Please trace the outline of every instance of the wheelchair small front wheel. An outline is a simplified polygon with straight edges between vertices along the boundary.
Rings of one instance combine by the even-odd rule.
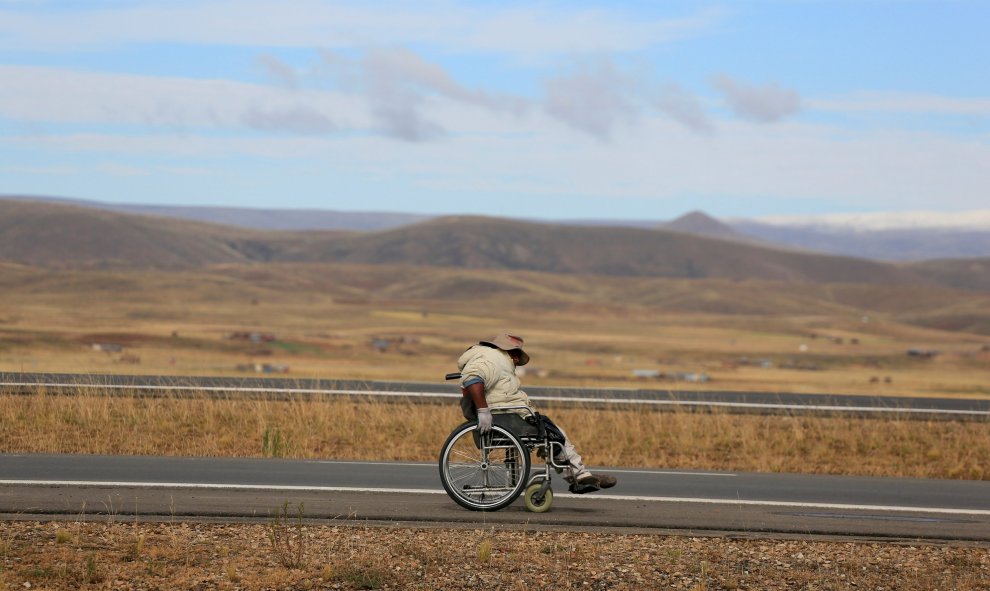
[[[549,487],[541,497],[540,492],[542,486],[542,482],[536,482],[528,487],[525,492],[524,499],[527,509],[532,512],[539,513],[545,512],[549,510],[553,501],[553,491]]]
[[[504,508],[516,500],[526,486],[531,465],[528,448],[511,432],[499,426],[493,426],[491,431],[484,435],[477,434],[477,422],[467,422],[455,429],[450,435],[441,450],[439,464],[441,482],[448,495],[461,506],[475,511],[494,511]]]

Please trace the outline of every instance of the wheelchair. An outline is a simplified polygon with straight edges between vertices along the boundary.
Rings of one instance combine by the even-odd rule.
[[[479,434],[477,421],[466,421],[452,431],[440,451],[439,466],[441,482],[447,494],[460,506],[474,511],[495,511],[507,507],[523,493],[526,508],[530,511],[540,513],[548,511],[552,505],[551,470],[560,472],[569,466],[556,463],[555,457],[563,451],[563,443],[551,439],[539,414],[525,405],[493,409],[493,427],[487,434]],[[546,463],[531,476],[533,450]],[[459,379],[460,373],[446,375],[447,380]]]

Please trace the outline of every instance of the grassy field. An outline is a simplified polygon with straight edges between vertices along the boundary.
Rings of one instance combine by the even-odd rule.
[[[85,453],[94,454],[304,458],[358,460],[435,461],[441,444],[461,419],[456,405],[416,405],[355,402],[332,399],[317,401],[278,401],[92,396],[0,396],[0,453]],[[990,480],[990,429],[987,422],[924,421],[871,418],[745,416],[721,413],[651,412],[570,408],[545,411],[566,429],[589,465],[912,477]]]
[[[440,381],[466,346],[503,328],[521,332],[533,359],[523,383],[558,387],[607,386],[684,390],[715,389],[990,398],[990,295],[947,290],[715,280],[690,281],[353,265],[225,265],[201,271],[42,270],[0,263],[0,370],[165,375],[256,375],[255,368],[287,368],[287,377],[310,378]],[[0,533],[0,589],[185,589],[476,589],[643,589],[957,589],[990,589],[990,556],[985,548],[486,530],[383,530],[275,520],[255,525],[125,524],[113,516],[102,522],[5,522]],[[460,420],[456,406],[359,404],[342,400],[272,401],[168,397],[149,399],[86,394],[60,396],[0,394],[0,453],[92,453],[433,461],[444,438]],[[773,417],[577,409],[546,409],[569,432],[589,464],[745,471],[773,471],[966,479],[990,479],[990,430],[985,422],[938,422],[820,417]],[[633,377],[640,368],[664,373],[657,380]],[[705,374],[709,383],[685,381],[686,374]],[[908,356],[907,350],[938,351],[932,356]],[[93,344],[117,345],[106,352]]]
[[[580,277],[533,273],[342,265],[297,265],[219,266],[203,272],[46,271],[8,265],[0,276],[0,370],[173,375],[244,375],[266,366],[299,377],[440,381],[464,347],[503,328],[521,332],[534,359],[523,383],[558,386],[610,386],[670,389],[718,389],[971,397],[990,397],[990,335],[934,328],[943,319],[990,315],[989,295],[937,289],[900,290],[874,286],[794,284],[748,281]],[[635,378],[633,370],[659,371],[661,378]],[[938,352],[932,357],[909,357],[908,349]],[[93,344],[119,345],[120,351],[95,350]],[[250,333],[275,337],[270,341],[251,342]],[[687,381],[684,376],[705,375],[708,383]]]

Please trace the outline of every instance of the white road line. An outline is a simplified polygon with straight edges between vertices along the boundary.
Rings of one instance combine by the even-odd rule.
[[[0,387],[49,387],[70,389],[75,388],[134,390],[169,391],[236,392],[263,393],[286,393],[384,396],[403,397],[401,396],[428,397],[461,398],[462,394],[447,392],[413,392],[366,390],[351,390],[292,388],[247,387],[205,386],[160,385],[93,384],[15,382],[13,383],[0,383]]]
[[[700,498],[686,497],[659,497],[599,494],[587,495],[577,495],[561,492],[558,497],[587,500],[603,499],[631,501],[723,505],[761,506],[820,509],[848,511],[900,512],[979,516],[990,516],[990,510],[942,508],[938,507],[923,507],[826,503]],[[60,486],[165,489],[257,490],[297,492],[347,492],[425,494],[446,494],[444,490],[387,488],[267,485],[131,482],[107,481],[6,480],[0,480],[0,485],[21,486]]]
[[[446,494],[444,490],[389,488],[300,486],[292,485],[261,485],[239,484],[143,482],[109,481],[69,481],[47,480],[0,480],[0,485],[23,486],[72,487],[144,488],[148,489],[249,490],[300,492],[361,492],[384,493],[423,494]]]
[[[617,469],[604,467],[601,469],[610,473],[633,474],[663,475],[682,476],[722,477],[737,477],[739,474],[731,473],[719,473],[701,472],[679,471],[647,470]]]
[[[425,466],[436,468],[436,462],[396,462],[374,461],[352,461],[330,460],[310,460],[314,463],[323,464],[358,465],[378,466],[401,467],[408,467],[421,468]]]
[[[529,397],[535,401],[608,404],[634,406],[684,406],[749,409],[758,410],[778,410],[876,413],[929,414],[990,417],[990,411],[949,409],[880,407],[866,406],[843,406],[767,403],[722,402],[710,401],[626,399],[535,395]],[[302,394],[321,394],[355,396],[394,397],[460,398],[462,394],[446,392],[411,392],[368,390],[332,390],[297,388],[271,388],[207,386],[133,385],[110,384],[28,383],[0,383],[0,387],[20,387],[91,388],[126,390],[176,391],[271,393]]]
[[[601,467],[610,473],[633,474],[663,475],[680,476],[698,476],[707,477],[711,476],[720,477],[735,477],[739,475],[732,473],[719,473],[663,470],[645,470],[607,468]],[[352,461],[330,460],[310,460],[314,463],[323,464],[356,465],[402,467],[409,467],[420,468],[425,467],[436,468],[436,462],[396,462],[374,461]]]
[[[591,495],[576,495],[569,493],[563,493],[557,496],[571,498],[605,498],[619,500],[724,505],[763,506],[820,509],[847,511],[906,512],[980,516],[990,516],[990,510],[899,506],[877,505],[867,505],[832,503],[821,503],[782,501],[694,498],[686,497],[654,497],[599,494]]]

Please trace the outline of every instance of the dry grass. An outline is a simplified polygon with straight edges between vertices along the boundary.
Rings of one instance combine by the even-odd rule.
[[[546,377],[527,375],[526,384],[557,386],[633,386],[682,389],[704,388],[835,393],[990,397],[990,351],[982,351],[990,336],[927,328],[909,323],[920,317],[965,311],[986,314],[990,296],[975,293],[751,281],[581,277],[541,273],[374,266],[273,264],[220,266],[201,272],[47,271],[17,267],[0,274],[0,370],[165,375],[239,375],[235,366],[254,362],[287,365],[293,377],[438,381],[467,345],[504,327],[522,331],[532,349],[533,365],[547,371]],[[631,371],[643,368],[669,372],[704,372],[714,380],[709,384],[636,380]],[[223,339],[237,330],[275,333],[277,342],[261,344]],[[908,359],[904,352],[911,347],[940,350],[941,355],[931,360]],[[115,342],[126,346],[122,355],[91,350],[92,342]],[[390,339],[393,344],[382,354],[371,346],[375,338]],[[741,360],[768,361],[772,366],[740,364]],[[493,291],[471,288],[493,284],[502,287]]]
[[[379,266],[373,265],[222,265],[201,272],[48,271],[7,264],[0,275],[0,370],[180,375],[237,375],[235,365],[253,362],[289,365],[292,377],[438,381],[468,344],[501,328],[523,329],[535,362],[548,375],[527,375],[525,383],[552,386],[607,386],[974,397],[990,397],[990,336],[934,329],[945,314],[986,316],[987,294],[864,286],[721,280],[689,281]],[[469,530],[381,530],[278,523],[263,525],[123,525],[112,515],[106,524],[4,522],[0,528],[0,589],[374,589],[644,589],[989,589],[990,563],[986,549]],[[0,453],[32,452],[434,461],[440,445],[460,417],[457,407],[365,404],[336,400],[293,402],[92,396],[0,395]],[[990,431],[985,423],[970,423],[562,409],[547,412],[566,428],[590,464],[655,467],[986,479],[990,462]],[[634,368],[708,373],[713,383],[639,382],[630,376]],[[238,331],[272,332],[279,338],[270,345],[226,340],[223,335]],[[906,359],[910,347],[941,350],[935,360]],[[124,354],[108,354],[91,349],[93,341],[125,344]],[[379,354],[370,344],[378,337],[400,343]],[[741,359],[770,361],[771,367],[740,363]],[[784,369],[795,362],[818,369]]]
[[[282,401],[193,398],[139,398],[85,395],[57,396],[39,394],[28,396],[0,396],[0,453],[87,453],[98,454],[308,458],[413,461],[433,461],[448,433],[461,421],[456,405],[423,405],[349,401],[330,398],[318,401]],[[967,422],[800,416],[756,416],[721,413],[662,412],[568,408],[546,412],[566,429],[589,464],[596,465],[749,471],[765,471],[990,480],[990,431],[986,422]]]
[[[269,550],[267,525],[135,524],[9,522],[4,525],[10,543],[0,557],[0,589],[245,589],[443,589],[455,591],[470,589],[601,589],[632,590],[666,588],[690,590],[891,589],[914,591],[937,589],[971,591],[990,588],[990,553],[986,548],[771,540],[754,540],[498,530],[388,529],[307,525],[299,529],[307,544],[303,563],[286,566]],[[73,539],[56,545],[57,533],[68,528]],[[143,540],[140,552],[134,553],[135,540]]]

